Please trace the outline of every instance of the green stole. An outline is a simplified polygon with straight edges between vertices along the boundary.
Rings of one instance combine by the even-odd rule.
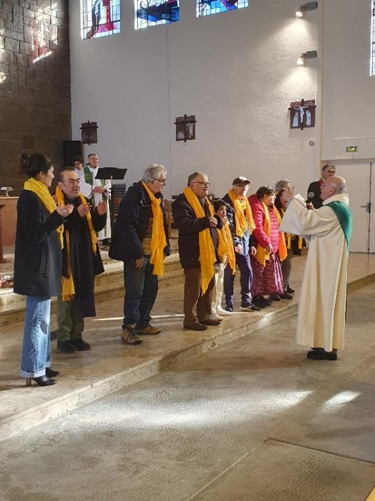
[[[344,233],[344,235],[347,245],[348,250],[349,250],[352,233],[352,213],[349,207],[344,203],[340,201],[334,201],[325,205],[328,206],[333,210],[339,222]]]
[[[90,169],[86,164],[83,169],[85,182],[91,186],[93,186],[93,174]],[[105,180],[101,179],[99,180],[103,188],[106,185]],[[108,199],[103,195],[102,196],[102,200],[105,201]],[[95,198],[93,192],[90,198],[91,199]]]

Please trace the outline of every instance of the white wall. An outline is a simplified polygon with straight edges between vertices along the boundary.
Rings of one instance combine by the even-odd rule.
[[[371,12],[371,0],[325,0],[324,17],[323,90],[323,146],[322,159],[336,161],[340,159],[350,160],[375,159],[375,77],[369,77]],[[346,152],[346,146],[357,145],[359,149],[358,153],[352,154]]]
[[[139,179],[145,167],[151,163],[163,163],[169,171],[166,195],[178,194],[185,185],[188,174],[196,170],[206,170],[212,182],[212,192],[219,196],[225,193],[236,175],[246,175],[253,180],[254,190],[262,184],[272,184],[282,177],[289,177],[302,192],[317,175],[320,161],[320,59],[310,60],[306,68],[297,67],[295,61],[302,52],[315,49],[319,51],[322,8],[310,13],[306,19],[298,20],[293,16],[299,4],[296,0],[250,0],[249,8],[205,18],[195,18],[195,0],[181,0],[180,22],[167,26],[161,26],[135,31],[133,4],[128,0],[121,3],[121,34],[88,41],[80,41],[79,0],[70,0],[73,139],[80,139],[80,124],[89,120],[98,122],[98,144],[86,147],[85,154],[95,150],[101,158],[101,164],[129,168],[126,179],[128,184]],[[289,131],[289,102],[301,99],[318,99],[317,128],[301,131]],[[197,140],[186,143],[175,141],[175,117],[195,113]],[[315,146],[309,146],[309,140],[315,140]]]

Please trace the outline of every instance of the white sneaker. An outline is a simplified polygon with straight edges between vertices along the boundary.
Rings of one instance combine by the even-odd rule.
[[[210,318],[214,320],[222,321],[223,319],[223,317],[219,316],[216,312],[216,311],[212,309],[211,312]]]
[[[225,310],[220,306],[218,306],[216,310],[217,313],[223,316],[229,316],[233,313]]]

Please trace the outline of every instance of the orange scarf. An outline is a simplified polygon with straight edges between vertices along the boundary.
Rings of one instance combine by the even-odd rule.
[[[270,258],[270,252],[267,252],[265,248],[258,244],[256,258],[259,263],[264,267],[266,263]],[[263,229],[265,234],[269,237],[271,236],[271,221],[269,211],[267,206],[261,201],[263,209],[265,215],[265,219]],[[278,247],[280,261],[283,261],[287,255],[287,251],[284,232],[280,232],[279,245],[279,249]],[[280,214],[275,206],[273,208],[279,227],[281,222],[281,218]]]
[[[223,262],[227,261],[232,270],[232,273],[235,274],[236,272],[236,263],[232,237],[229,226],[227,221],[223,226],[223,228],[217,230],[218,236],[218,253],[220,261]]]
[[[211,281],[214,276],[214,265],[216,261],[216,256],[214,247],[209,228],[207,228],[199,232],[199,248],[200,258],[199,256],[202,278],[202,296],[206,292]],[[189,204],[192,208],[196,217],[199,218],[203,218],[207,216],[198,198],[190,187],[186,187],[183,192]],[[211,217],[214,216],[213,208],[208,198],[205,198]]]
[[[74,298],[75,292],[73,277],[71,269],[70,254],[70,239],[69,230],[65,229],[66,252],[67,258],[67,265],[68,277],[62,276],[62,297],[63,301],[69,301]],[[87,212],[86,218],[89,230],[92,248],[92,251],[95,255],[97,251],[97,235],[93,227],[92,220],[90,212]],[[58,201],[58,204],[62,207],[66,205],[65,201],[64,194],[58,186],[55,193]],[[88,204],[85,198],[81,193],[79,196],[82,204]]]
[[[150,245],[151,251],[150,263],[154,266],[152,274],[160,277],[164,275],[164,250],[167,244],[164,227],[163,216],[161,205],[161,199],[156,198],[147,185],[142,181],[143,188],[145,189],[150,199],[153,218],[152,227],[151,241]]]
[[[228,195],[233,205],[234,211],[235,222],[236,230],[236,235],[241,239],[248,228],[251,232],[255,229],[255,225],[252,214],[249,202],[246,196],[239,195],[235,195],[233,189],[228,192]]]

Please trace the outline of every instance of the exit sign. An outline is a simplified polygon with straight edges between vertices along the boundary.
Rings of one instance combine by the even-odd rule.
[[[358,152],[358,146],[347,146],[346,148],[346,152],[351,153]]]

